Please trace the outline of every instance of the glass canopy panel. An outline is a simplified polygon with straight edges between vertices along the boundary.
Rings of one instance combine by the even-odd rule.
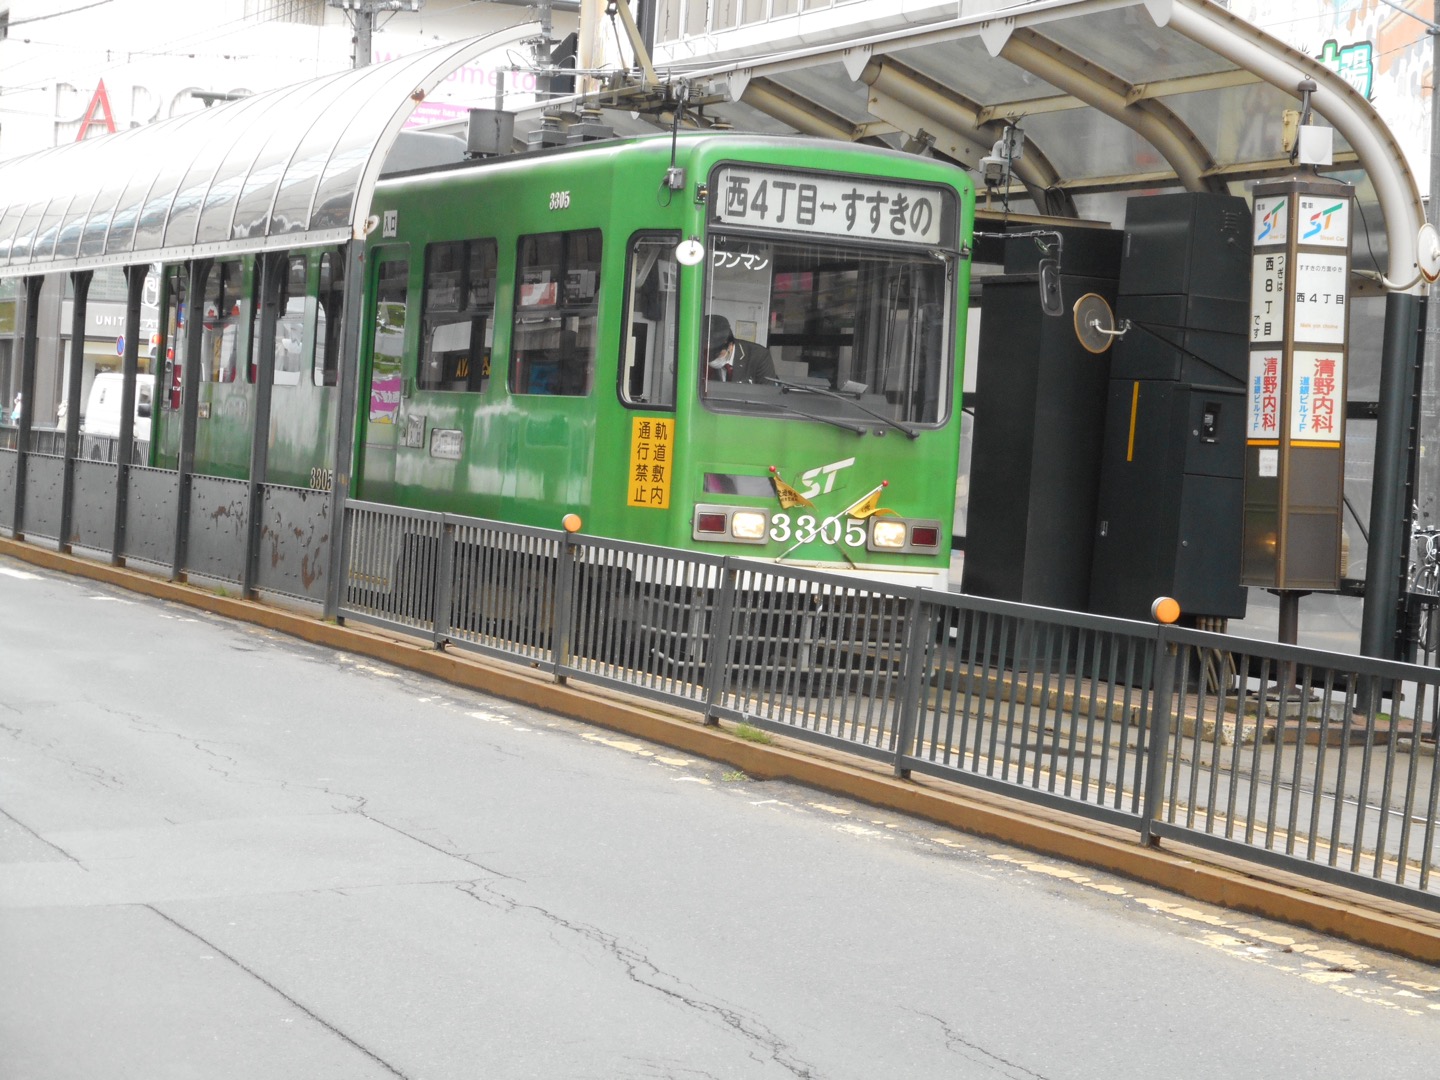
[[[856,126],[874,118],[867,109],[867,86],[851,79],[840,62],[797,69],[770,76],[770,81],[806,100],[814,102],[823,108]]]
[[[105,247],[109,254],[121,253],[131,250],[140,213],[152,188],[155,178],[153,171],[145,168],[134,168],[125,173],[124,186],[117,201]],[[164,129],[155,124],[129,132],[131,138],[126,153],[132,161],[159,160],[165,149]],[[73,244],[65,248],[57,248],[56,257],[74,257],[78,248]]]
[[[18,226],[12,243],[11,258],[17,261],[26,261],[30,260],[35,233],[46,205],[45,201],[35,201],[27,204]]]
[[[366,146],[353,144],[338,149],[332,156],[317,188],[309,228],[324,229],[343,226],[350,221],[350,209],[361,174],[370,157]]]
[[[271,235],[304,231],[308,226],[313,197],[321,175],[344,129],[332,120],[338,111],[343,112],[342,100],[348,93],[348,85],[338,80],[330,80],[328,84],[310,88],[304,117],[309,127],[287,134],[293,152],[281,179],[269,213],[265,231]]]
[[[411,63],[400,63],[362,69],[343,86],[344,94],[323,94],[316,102],[323,124],[295,130],[290,146],[291,151],[299,139],[313,137],[318,145],[324,142],[323,132],[328,132],[336,147],[317,184],[316,201],[343,198],[344,209],[332,225],[347,225],[365,163],[369,161],[381,131],[393,114],[393,109],[373,106],[372,102],[393,102],[404,97],[398,88],[412,85],[415,78]],[[284,173],[283,169],[272,177],[268,174],[263,178],[274,185],[262,206],[257,192],[252,194],[253,173],[237,208],[232,235],[238,237],[257,234],[268,227],[270,210]],[[360,154],[359,166],[345,171],[343,176],[335,172],[334,154],[345,154],[348,148],[351,157]]]
[[[81,257],[104,255],[111,221],[121,193],[118,186],[99,188],[87,214],[77,255]]]
[[[888,49],[887,54],[937,83],[953,90],[968,100],[984,105],[1010,101],[1027,101],[1060,95],[1059,91],[1046,81],[1005,61],[992,57],[978,37],[966,37],[937,44]]]
[[[1056,42],[1102,69],[1133,85],[1206,74],[1234,69],[1234,65],[1208,48],[1166,28],[1157,26],[1143,7],[1129,7],[1105,11],[1090,11],[1083,17],[1072,17],[1034,27],[1039,34]]]
[[[1172,172],[1172,167],[1151,144],[1132,129],[1092,109],[1077,109],[1055,112],[1039,113],[1026,117],[1020,126],[1030,141],[1043,150],[1062,180]]]
[[[8,261],[13,244],[14,235],[24,211],[26,205],[23,201],[9,204],[0,218],[0,259]]]
[[[1283,155],[1280,145],[1281,115],[1284,109],[1293,107],[1294,99],[1265,82],[1171,96],[1160,99],[1196,136],[1206,148],[1218,166],[1225,167],[1239,163],[1275,160]]]
[[[67,191],[54,197],[48,204],[40,222],[32,249],[32,257],[47,261],[53,258],[55,246],[61,226],[71,210],[72,204],[78,197]]]
[[[177,157],[173,154],[159,158],[164,163],[155,173],[155,180],[140,213],[134,236],[133,250],[142,251],[163,248],[165,226],[179,185],[187,172],[194,155],[193,151]],[[202,118],[207,118],[213,123],[214,117],[225,115],[214,110],[188,114],[174,121],[166,122],[166,145],[174,147],[192,146],[195,133],[207,126]]]
[[[263,113],[263,104],[269,94],[223,104],[223,124],[211,124],[208,137],[200,148],[180,185],[165,228],[165,246],[196,243],[201,213],[209,200],[208,196],[219,167],[243,130],[256,120],[256,113]]]
[[[269,113],[265,101],[257,101],[256,106],[261,112],[244,114],[249,120],[237,134],[216,171],[197,225],[197,243],[207,244],[227,241],[232,238],[236,207],[255,162],[273,135],[266,123]]]
[[[268,137],[254,158],[236,203],[230,234],[232,238],[255,237],[266,235],[271,207],[297,144],[318,121],[327,126],[341,122],[349,116],[350,108],[341,107],[319,117],[312,109],[311,87],[304,84],[290,88],[276,99],[268,101],[264,119]]]

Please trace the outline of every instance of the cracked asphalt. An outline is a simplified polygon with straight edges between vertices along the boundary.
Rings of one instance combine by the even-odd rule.
[[[1431,1077],[1440,1036],[1440,971],[1002,846],[793,785],[755,781],[733,769],[248,626],[0,559],[0,1080],[155,1078],[822,1078]]]

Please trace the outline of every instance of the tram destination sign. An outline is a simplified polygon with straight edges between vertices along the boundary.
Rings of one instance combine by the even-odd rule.
[[[718,223],[833,237],[846,237],[935,246],[941,244],[950,210],[942,190],[898,183],[884,178],[853,175],[830,175],[728,166],[716,172],[711,195],[713,220]]]

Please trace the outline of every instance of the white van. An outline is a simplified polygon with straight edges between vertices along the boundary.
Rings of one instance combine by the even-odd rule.
[[[101,372],[94,377],[81,423],[82,456],[100,460],[114,460],[114,445],[106,446],[107,441],[119,439],[120,431],[123,374],[116,372]],[[148,444],[151,434],[151,421],[154,378],[152,374],[137,374],[135,402],[134,437],[137,444]]]

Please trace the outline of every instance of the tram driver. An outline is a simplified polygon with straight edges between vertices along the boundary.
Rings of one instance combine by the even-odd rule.
[[[774,362],[768,349],[758,343],[735,338],[727,318],[716,313],[706,317],[705,330],[705,361],[710,371],[709,377],[724,382],[753,383],[766,383],[777,377]]]

